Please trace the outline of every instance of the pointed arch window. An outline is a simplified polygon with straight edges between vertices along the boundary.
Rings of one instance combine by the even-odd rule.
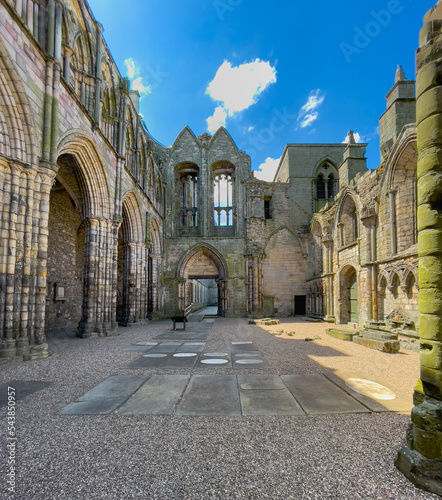
[[[325,199],[326,197],[325,183],[322,175],[318,175],[316,183],[316,197],[318,200],[321,199]]]
[[[231,173],[221,173],[214,176],[214,226],[233,226],[233,181]]]
[[[198,176],[196,172],[190,172],[188,173],[182,173],[180,177],[180,196],[181,200],[180,221],[181,226],[186,227],[196,227],[198,222],[197,195]]]

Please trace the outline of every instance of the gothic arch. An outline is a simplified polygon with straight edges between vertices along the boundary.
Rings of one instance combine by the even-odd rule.
[[[338,172],[336,166],[336,160],[332,158],[328,155],[324,155],[322,158],[317,161],[313,168],[311,172],[311,177],[315,177],[321,172],[321,168],[326,164],[327,164],[331,167],[333,172],[336,176],[337,179],[338,175]]]
[[[122,233],[124,241],[128,242],[130,241],[139,243],[143,242],[143,227],[141,214],[138,202],[134,193],[129,191],[123,198],[122,204],[123,214]]]
[[[266,240],[264,244],[264,249],[266,249],[267,248],[269,243],[276,234],[284,230],[288,231],[299,243],[300,248],[301,246],[301,242],[297,234],[291,229],[288,226],[284,225],[285,226],[281,226],[272,232],[268,238]]]
[[[202,245],[197,245],[191,249],[181,261],[178,267],[177,272],[177,277],[182,279],[187,277],[186,273],[189,267],[195,259],[197,259],[199,254],[201,253],[207,257],[213,262],[216,267],[218,271],[218,277],[223,280],[228,278],[228,274],[227,265],[223,257],[215,248],[208,244],[200,244]]]
[[[150,226],[150,239],[151,243],[150,248],[150,253],[153,255],[160,257],[162,253],[161,236],[159,228],[157,221],[153,219]]]
[[[404,270],[403,277],[403,286],[405,290],[407,290],[414,285],[417,289],[418,287],[418,271],[417,267],[413,266],[409,266]]]
[[[340,311],[339,322],[343,324],[352,322],[357,323],[358,321],[358,303],[355,297],[357,298],[359,285],[359,278],[357,270],[351,265],[345,264],[341,268],[338,274],[339,278],[339,297]]]
[[[0,154],[17,160],[27,164],[36,165],[38,152],[36,130],[32,112],[23,83],[1,39],[0,40]]]
[[[389,156],[385,170],[382,183],[384,187],[384,189],[388,191],[394,187],[394,178],[396,170],[400,164],[409,161],[410,157],[417,154],[416,146],[417,140],[417,131],[415,125],[409,125],[404,127]]]
[[[347,189],[340,198],[338,203],[337,212],[337,218],[336,223],[338,227],[338,239],[340,246],[345,246],[356,242],[359,236],[361,207],[359,198],[351,189]]]
[[[110,191],[104,166],[101,157],[97,151],[92,139],[85,132],[78,130],[69,131],[60,141],[58,148],[58,157],[64,154],[71,154],[76,160],[76,172],[82,193],[84,202],[81,208],[81,214],[82,218],[91,217],[103,217],[106,219],[111,219],[112,213]]]

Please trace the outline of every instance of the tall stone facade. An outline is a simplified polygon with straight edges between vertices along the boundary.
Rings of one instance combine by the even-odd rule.
[[[1,191],[0,290],[0,321],[1,327],[0,360],[34,359],[47,356],[46,334],[52,330],[76,328],[78,336],[113,335],[119,325],[143,321],[162,306],[159,281],[163,235],[164,207],[161,175],[162,149],[148,134],[138,115],[138,93],[129,90],[129,82],[120,76],[102,36],[102,27],[97,23],[85,2],[15,0],[0,2],[0,181]]]
[[[417,201],[416,184],[417,151],[416,140],[414,82],[406,79],[401,68],[397,69],[394,86],[387,95],[387,110],[379,121],[382,163],[377,169],[370,171],[365,170],[363,145],[356,144],[350,131],[348,144],[343,154],[343,161],[338,167],[339,186],[334,198],[327,198],[324,194],[324,180],[327,173],[319,173],[316,188],[316,198],[327,203],[311,219],[309,230],[309,251],[307,275],[307,306],[309,315],[333,322],[346,323],[398,331],[404,334],[417,337],[419,325],[418,304],[418,271],[416,205]]]

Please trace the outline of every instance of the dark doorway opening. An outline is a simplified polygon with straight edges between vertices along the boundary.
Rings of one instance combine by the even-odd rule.
[[[304,316],[306,315],[306,296],[295,296],[295,313],[294,311],[295,316],[299,315]]]

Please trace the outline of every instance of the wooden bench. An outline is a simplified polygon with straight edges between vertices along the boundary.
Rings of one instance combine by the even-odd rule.
[[[170,317],[173,322],[173,330],[176,330],[176,323],[183,323],[183,326],[184,325],[182,330],[186,330],[186,324],[188,320],[188,318],[191,314],[192,310],[192,305],[188,305],[181,314],[174,316]]]

